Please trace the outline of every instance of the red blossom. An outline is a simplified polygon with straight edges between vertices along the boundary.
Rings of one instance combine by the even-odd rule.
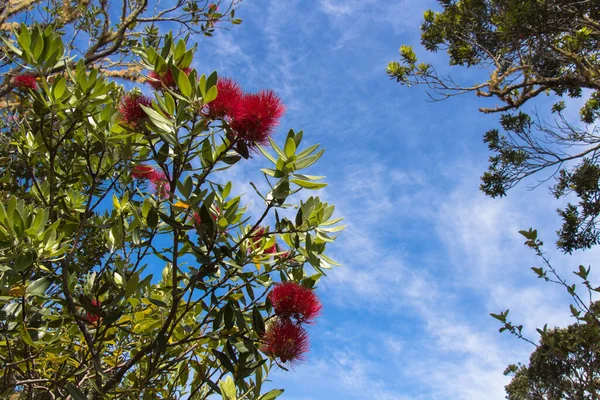
[[[171,187],[166,175],[163,171],[146,164],[138,164],[133,168],[132,173],[132,177],[138,179],[144,180],[148,180],[151,186],[156,193],[161,197],[167,197],[171,191]]]
[[[244,96],[243,92],[239,84],[229,78],[220,78],[217,83],[217,88],[218,94],[216,98],[206,106],[206,115],[213,119],[218,119],[226,117],[233,118],[237,118],[243,109],[242,107],[242,103]]]
[[[263,227],[257,227],[251,234],[251,239],[254,245],[260,242],[265,232],[265,228]]]
[[[193,217],[195,225],[198,226],[202,224],[202,220],[198,212],[194,212]],[[214,214],[212,215],[211,215],[213,220],[216,222],[218,218],[218,216]]]
[[[265,249],[264,252],[266,254],[272,254],[277,252],[278,251],[276,243],[275,243],[270,247]]]
[[[161,90],[165,87],[172,89],[176,89],[177,85],[175,81],[172,73],[170,69],[163,74],[159,74],[154,71],[150,71],[148,75],[149,79],[147,81],[152,88],[156,90]],[[180,70],[187,75],[191,74],[192,68],[185,68]]]
[[[200,226],[202,222],[201,218],[198,212],[194,212],[193,216],[194,222],[196,226]]]
[[[230,126],[236,131],[238,140],[242,141],[250,147],[254,147],[257,144],[267,144],[269,136],[273,133],[273,129],[278,123],[285,110],[280,98],[272,90],[263,90],[255,94],[246,94],[241,103],[241,109],[238,116],[234,116]]]
[[[12,83],[14,87],[18,87],[20,89],[24,89],[29,88],[33,90],[37,90],[37,86],[36,77],[32,75],[18,75],[12,78]]]
[[[285,319],[293,318],[299,323],[311,323],[320,313],[322,306],[315,293],[311,290],[293,282],[287,282],[275,285],[271,292],[269,293],[268,298],[272,304],[276,315]]]
[[[308,333],[299,325],[295,324],[289,320],[285,319],[277,319],[269,325],[263,337],[263,344],[260,350],[268,355],[280,359],[282,363],[287,363],[294,364],[304,359],[304,355],[309,349]]]
[[[289,250],[285,252],[278,256],[281,259],[287,259],[291,257],[292,256],[292,252]]]
[[[136,179],[148,179],[150,175],[152,175],[155,171],[153,166],[145,164],[139,164],[135,166],[134,166],[132,170],[131,176]]]
[[[169,196],[169,192],[171,191],[171,186],[164,172],[160,170],[155,169],[147,177],[153,189],[158,196],[162,198]]]
[[[86,318],[87,322],[92,323],[96,323],[99,319],[100,318],[98,314],[94,311],[88,311],[86,314]],[[99,308],[101,304],[102,303],[96,300],[97,299],[92,299],[91,302],[92,306],[96,307],[94,308]]]
[[[120,103],[119,110],[120,113],[124,122],[134,127],[139,127],[143,126],[143,122],[147,120],[147,115],[141,106],[150,107],[152,102],[149,97],[136,93],[131,93],[124,96]]]

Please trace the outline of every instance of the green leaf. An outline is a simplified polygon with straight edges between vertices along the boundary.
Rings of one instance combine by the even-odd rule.
[[[67,392],[72,396],[74,400],[89,400],[86,396],[81,390],[70,383],[67,383]]]
[[[59,75],[56,80],[53,86],[52,93],[53,99],[58,100],[62,98],[66,90],[66,81],[63,77]]]
[[[211,102],[216,99],[216,98],[218,94],[217,88],[218,87],[214,86],[207,90],[207,91],[203,99],[205,103],[207,103]]]
[[[142,105],[139,106],[144,110],[151,120],[154,125],[162,131],[171,133],[173,132],[172,123],[169,119],[165,118],[152,108]],[[170,144],[174,144],[174,140],[171,140]]]
[[[159,307],[166,308],[168,307],[168,304],[167,304],[161,300],[151,297],[149,297],[148,300],[149,301],[153,304]]]
[[[183,71],[179,71],[177,81],[178,87],[183,96],[188,97],[190,96],[192,92],[192,88],[188,77]]]
[[[223,353],[215,349],[212,350],[212,351],[224,368],[231,372],[234,372],[235,370],[233,365],[229,358]]]
[[[290,193],[290,189],[289,182],[285,180],[282,180],[273,190],[272,192],[273,198],[279,200],[283,200],[288,197]]]
[[[22,271],[29,267],[33,262],[34,257],[32,253],[28,251],[22,254],[19,254],[15,259],[13,266],[13,271],[18,272]]]
[[[504,323],[506,323],[506,319],[508,312],[508,310],[504,311],[499,314],[490,313],[491,316],[496,319]]]
[[[125,290],[125,297],[126,299],[130,297],[137,290],[139,282],[139,274],[134,272],[127,282]]]
[[[274,389],[262,395],[259,399],[260,400],[271,400],[275,399],[285,392],[284,391],[283,389]]]
[[[281,158],[285,161],[287,160],[287,158],[285,154],[273,140],[273,139],[269,137],[269,141],[272,147],[279,156]]]
[[[259,310],[256,305],[254,305],[253,310],[253,325],[256,333],[260,338],[265,332],[265,326],[263,318]]]
[[[301,159],[298,160],[295,165],[297,169],[302,169],[306,168],[310,166],[320,159],[320,158],[324,152],[324,149],[314,155]]]
[[[309,147],[297,154],[298,159],[301,159],[311,154],[321,145],[317,144],[316,144]]]
[[[572,316],[578,318],[581,313],[571,304],[570,306],[570,310],[572,314]]]
[[[288,139],[286,141],[284,150],[286,155],[288,158],[295,154],[296,148],[296,144],[293,138],[292,137],[288,137]]]
[[[146,220],[148,227],[152,228],[152,229],[156,228],[156,227],[158,223],[158,213],[153,209],[155,208],[151,208],[148,210],[148,214]]]
[[[48,288],[50,286],[51,282],[47,277],[43,277],[34,281],[27,287],[26,292],[27,293],[40,296],[43,295]]]
[[[221,390],[221,393],[223,400],[236,400],[237,398],[237,393],[236,389],[235,384],[231,376],[228,376],[226,380],[223,380],[219,381],[219,386]]]
[[[257,144],[256,146],[263,155],[270,161],[274,164],[277,164],[277,160],[264,149],[263,148],[263,147]]]
[[[218,76],[217,71],[213,71],[206,80],[206,89],[216,86],[218,80]]]
[[[291,182],[296,184],[301,187],[312,190],[315,190],[323,188],[327,186],[327,184],[325,183],[321,183],[303,180],[297,179],[292,179]]]

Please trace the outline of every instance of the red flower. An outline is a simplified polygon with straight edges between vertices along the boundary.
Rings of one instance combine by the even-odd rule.
[[[147,119],[147,115],[141,106],[150,107],[152,102],[150,98],[137,93],[131,93],[124,96],[119,107],[119,111],[124,122],[134,127],[139,127],[143,126],[143,122]]]
[[[292,282],[288,282],[275,285],[271,292],[269,293],[268,298],[272,304],[276,314],[280,317],[286,319],[293,318],[299,323],[311,323],[314,319],[320,313],[322,306],[314,292],[309,289]]]
[[[177,85],[170,69],[161,75],[154,71],[150,71],[148,75],[151,79],[147,80],[149,85],[156,90],[161,90],[165,87],[172,89],[176,89]],[[185,68],[180,70],[187,75],[191,74],[192,68]]]
[[[246,143],[249,147],[253,147],[256,143],[264,145],[268,143],[268,138],[272,133],[274,128],[278,123],[285,110],[280,98],[272,90],[264,90],[254,94],[246,94],[243,98],[239,114],[232,119],[231,127],[236,131],[238,139]]]
[[[267,254],[272,254],[277,252],[278,251],[276,243],[275,242],[272,246],[264,250],[264,253]]]
[[[161,197],[167,197],[169,192],[171,191],[171,187],[169,182],[164,172],[156,169],[150,165],[142,164],[138,164],[133,168],[132,173],[132,177],[138,179],[145,180],[147,179],[155,192]]]
[[[193,216],[194,222],[194,223],[197,227],[201,225],[202,221],[200,216],[198,212],[194,212]]]
[[[216,98],[206,106],[206,115],[213,119],[218,119],[226,117],[237,118],[242,110],[242,102],[244,95],[242,90],[238,83],[228,78],[222,78],[218,80],[217,85],[218,94]]]
[[[12,83],[14,87],[18,87],[20,89],[24,89],[29,88],[33,90],[37,89],[36,77],[32,75],[18,75],[12,78]]]
[[[291,257],[292,256],[292,252],[289,250],[285,252],[278,256],[281,259],[287,259]]]
[[[309,349],[308,333],[299,325],[295,324],[289,320],[285,319],[277,319],[269,325],[263,337],[263,344],[261,348],[262,352],[273,357],[278,358],[284,363],[288,362],[291,364],[304,360],[303,356]]]
[[[99,319],[100,318],[98,314],[94,311],[88,311],[86,314],[86,320],[90,323],[96,323]],[[97,299],[93,299],[92,298],[91,303],[94,307],[99,308],[101,304],[102,303],[96,300]]]
[[[169,182],[164,172],[160,170],[155,169],[147,177],[153,189],[158,195],[159,197],[163,198],[168,196],[170,191],[171,191],[171,187]]]
[[[263,227],[257,227],[251,234],[251,239],[254,245],[260,242],[265,232],[265,228]]]
[[[131,176],[134,178],[139,179],[147,179],[155,172],[154,167],[146,164],[139,164],[135,166],[134,166],[132,170]]]

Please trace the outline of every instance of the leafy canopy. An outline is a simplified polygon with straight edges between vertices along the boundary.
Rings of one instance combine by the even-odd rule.
[[[214,119],[207,116],[206,107],[219,96],[217,72],[202,74],[191,68],[195,49],[167,34],[155,46],[143,41],[132,48],[139,67],[162,81],[149,99],[136,90],[128,92],[83,58],[71,59],[61,33],[48,25],[20,25],[4,42],[3,57],[12,60],[25,74],[4,73],[11,87],[2,100],[10,105],[1,111],[0,182],[0,396],[16,398],[131,399],[179,398],[274,399],[284,391],[277,389],[264,394],[263,383],[273,365],[284,367],[291,357],[264,347],[265,334],[277,326],[291,323],[275,313],[267,295],[274,282],[293,282],[311,291],[333,262],[324,252],[342,228],[333,217],[335,207],[311,195],[304,201],[292,202],[295,192],[323,188],[322,177],[302,174],[302,170],[316,163],[324,152],[316,145],[302,148],[303,131],[289,130],[282,147],[269,138],[275,154],[242,137],[242,132],[232,129],[229,117]],[[251,154],[273,164],[262,170],[268,184],[266,191],[255,187],[263,208],[251,218],[242,196],[222,172],[237,163],[242,167]],[[305,332],[294,324],[302,348],[307,349]]]
[[[501,102],[493,107],[480,107],[483,113],[502,113],[499,122],[503,131],[492,129],[485,133],[484,140],[494,154],[490,157],[488,171],[482,175],[481,191],[492,197],[503,196],[524,178],[536,175],[541,184],[555,174],[557,179],[551,191],[558,198],[573,192],[578,198],[578,204],[570,204],[559,212],[563,220],[557,245],[566,252],[593,246],[599,242],[598,216],[600,209],[598,186],[598,152],[600,145],[597,123],[600,110],[600,3],[590,0],[440,0],[441,11],[426,10],[421,28],[422,43],[427,51],[445,50],[449,56],[449,65],[481,68],[489,73],[486,80],[469,84],[459,84],[450,77],[439,76],[432,64],[420,62],[411,46],[400,47],[401,60],[389,62],[387,74],[402,85],[426,84],[433,92],[432,97],[436,100],[470,92]],[[559,101],[541,116],[524,112],[524,104],[542,94],[551,94],[559,96]],[[560,97],[585,99],[580,111],[580,121],[569,121],[564,114],[566,104]],[[550,113],[555,114],[550,122],[543,119]]]

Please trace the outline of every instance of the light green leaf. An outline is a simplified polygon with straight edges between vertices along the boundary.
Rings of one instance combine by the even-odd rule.
[[[284,391],[283,389],[274,389],[262,395],[259,399],[260,400],[271,400],[275,399],[285,392]]]
[[[292,179],[291,182],[296,184],[301,187],[312,190],[315,190],[320,189],[327,186],[327,184],[325,183],[321,183],[303,180],[297,179]]]
[[[46,277],[42,277],[34,281],[30,284],[28,286],[26,290],[26,294],[27,293],[35,295],[43,295],[50,285],[51,284],[50,280]]]

